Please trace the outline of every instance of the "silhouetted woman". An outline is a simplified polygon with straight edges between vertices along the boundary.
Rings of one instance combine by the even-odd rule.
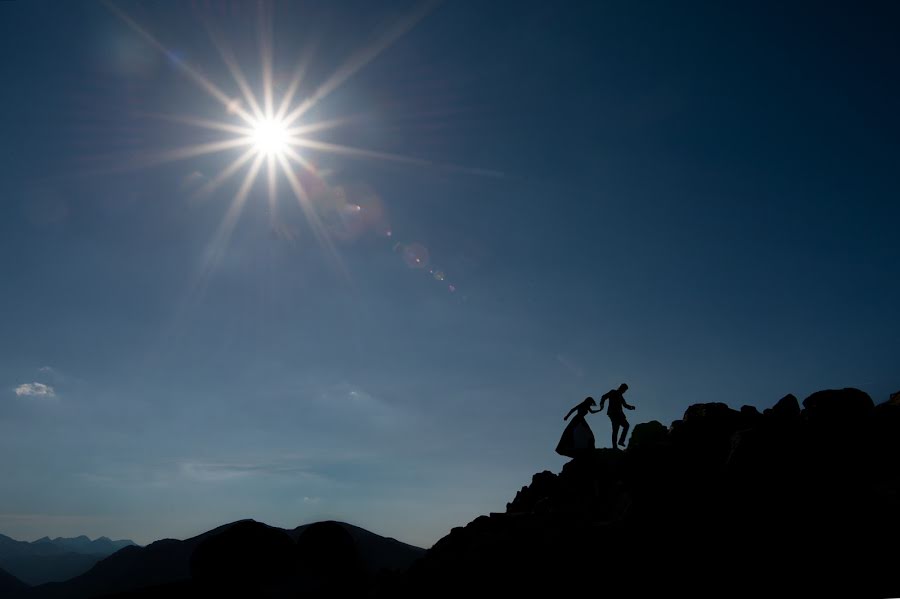
[[[584,417],[589,413],[594,413],[591,407],[597,405],[592,397],[587,397],[584,401],[572,408],[563,419],[567,421],[574,411],[576,414],[565,428],[555,452],[568,457],[575,457],[583,452],[593,450],[595,446],[594,436]]]

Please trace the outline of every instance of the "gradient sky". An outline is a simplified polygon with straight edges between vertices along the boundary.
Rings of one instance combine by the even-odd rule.
[[[184,74],[189,64],[234,97],[241,95],[203,25],[217,29],[259,94],[260,64],[255,4],[220,1],[116,3],[170,51],[163,55],[102,3],[0,2],[0,132],[0,532],[22,539],[85,534],[137,540],[188,536],[245,516],[283,527],[334,517],[423,547],[482,513],[501,511],[533,473],[564,465],[553,451],[571,405],[627,381],[631,422],[676,420],[691,403],[714,401],[766,407],[790,391],[801,399],[817,389],[856,386],[881,401],[898,388],[900,324],[900,35],[897,10],[854,2],[675,6],[669,2],[445,2],[311,110],[307,122],[353,116],[348,125],[316,135],[318,139],[413,157],[433,164],[408,164],[304,151],[320,172],[305,182],[326,189],[316,205],[344,269],[322,245],[284,184],[271,211],[262,179],[255,184],[227,244],[213,239],[240,181],[240,174],[204,198],[194,192],[238,155],[238,150],[162,163],[151,160],[167,150],[206,141],[212,133],[152,116],[162,114],[225,120],[232,117]],[[316,48],[299,95],[303,97],[415,6],[362,2],[275,3],[275,86],[282,91],[305,48]],[[600,414],[590,419],[599,445],[608,445],[609,420]]]

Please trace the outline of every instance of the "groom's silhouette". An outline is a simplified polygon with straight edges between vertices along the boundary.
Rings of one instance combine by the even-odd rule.
[[[636,409],[633,406],[628,404],[624,399],[623,394],[628,388],[627,384],[623,383],[616,389],[611,390],[604,394],[601,398],[598,411],[602,411],[605,402],[609,401],[607,412],[612,424],[612,445],[614,449],[617,448],[617,436],[618,438],[618,445],[625,446],[625,441],[630,425],[627,420],[623,411],[623,407],[630,410]],[[621,437],[618,433],[621,427]]]

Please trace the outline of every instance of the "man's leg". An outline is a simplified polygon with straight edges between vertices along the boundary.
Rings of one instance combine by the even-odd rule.
[[[617,448],[617,444],[616,444],[618,433],[619,426],[617,422],[612,422],[612,448],[615,449]]]
[[[622,429],[621,436],[619,439],[619,445],[625,446],[625,439],[626,441],[628,430],[629,432],[630,425],[627,420],[623,419],[622,424]]]

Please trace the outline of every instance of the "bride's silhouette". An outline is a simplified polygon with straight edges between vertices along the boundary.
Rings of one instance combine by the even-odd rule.
[[[597,405],[593,397],[588,397],[583,401],[572,408],[563,419],[567,421],[574,411],[576,414],[565,428],[555,451],[561,455],[574,458],[581,453],[595,449],[595,441],[594,436],[584,417],[589,413],[596,413],[590,408]]]

